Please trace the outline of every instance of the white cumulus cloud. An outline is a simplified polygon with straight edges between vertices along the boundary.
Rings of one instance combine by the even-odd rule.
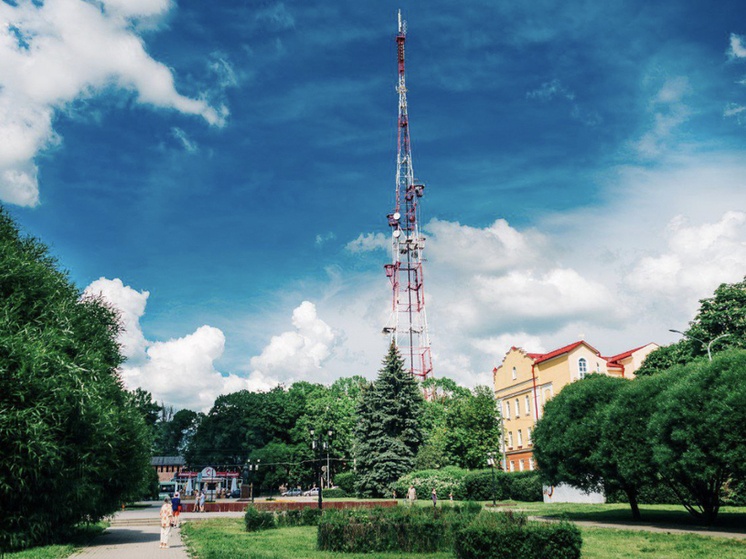
[[[294,329],[272,337],[269,343],[258,356],[253,357],[250,361],[252,375],[270,376],[286,380],[301,380],[319,372],[322,365],[331,355],[335,345],[338,341],[338,334],[325,322],[318,317],[315,304],[305,301],[293,311],[292,322]]]
[[[222,356],[225,346],[225,336],[221,330],[207,325],[202,326],[190,334],[166,341],[149,341],[144,337],[139,321],[144,314],[149,292],[140,292],[126,285],[119,279],[100,278],[87,287],[85,293],[100,296],[119,311],[124,329],[119,338],[124,354],[128,359],[122,367],[122,378],[129,389],[142,388],[150,392],[156,400],[186,408],[208,410],[217,396],[244,389],[255,390],[269,390],[278,382],[260,373],[252,374],[247,378],[233,374],[224,375],[215,368],[215,361]]]
[[[43,3],[21,0],[16,5],[0,2],[0,199],[13,204],[32,206],[38,203],[39,195],[35,157],[42,151],[60,142],[53,128],[54,115],[75,100],[89,98],[111,87],[132,92],[140,103],[202,117],[211,125],[223,125],[226,108],[216,109],[204,100],[185,97],[176,90],[172,71],[147,53],[136,23],[165,13],[172,4],[170,0],[102,0],[101,4],[79,0],[47,0]]]
[[[368,252],[378,250],[389,250],[391,242],[389,238],[382,233],[369,233],[365,234],[361,233],[357,238],[349,242],[346,246],[346,250],[352,253],[357,253]]]

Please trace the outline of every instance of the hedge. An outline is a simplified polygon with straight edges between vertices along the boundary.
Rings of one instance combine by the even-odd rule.
[[[478,505],[460,506],[456,505],[435,508],[423,507],[398,507],[385,509],[326,511],[319,522],[317,545],[318,550],[364,553],[373,552],[428,553],[453,549],[456,532],[471,521],[483,508]]]
[[[579,559],[581,555],[582,540],[579,529],[568,522],[552,523],[534,522],[518,521],[509,518],[506,513],[480,514],[469,524],[458,530],[454,543],[454,551],[457,559],[500,559],[508,557],[520,557],[524,559]]]
[[[277,526],[275,516],[272,512],[265,512],[257,510],[255,507],[250,506],[246,510],[244,519],[245,521],[246,531],[251,532],[274,528]]]
[[[488,501],[493,499],[493,479],[491,470],[483,470],[469,471],[452,467],[448,467],[441,470],[427,470],[417,471],[400,478],[395,485],[398,497],[405,498],[410,484],[414,485],[418,498],[423,499],[429,499],[434,486],[439,499],[447,499],[450,492],[453,492],[454,499],[459,500]],[[543,501],[542,485],[537,471],[511,472],[495,471],[496,500],[537,501]]]
[[[638,493],[638,504],[674,504],[679,505],[681,502],[673,491],[667,485],[661,484],[654,486],[647,486],[641,487]],[[738,481],[730,480],[724,484],[721,497],[721,504],[728,506],[746,506],[746,480],[742,481]],[[615,491],[605,491],[607,503],[628,503],[628,498],[625,492],[621,490]]]
[[[341,498],[349,496],[347,492],[341,488],[331,488],[329,489],[324,489],[322,492],[322,498]]]
[[[463,481],[469,471],[456,467],[448,467],[436,470],[422,470],[413,472],[402,477],[397,481],[394,487],[399,498],[405,498],[410,485],[414,485],[418,499],[430,499],[432,489],[435,488],[438,499],[447,500],[452,491],[455,500],[465,500],[467,496],[464,490]]]
[[[289,510],[278,514],[276,520],[277,526],[284,527],[307,526],[316,526],[318,523],[322,513],[319,509],[305,508],[300,510]]]

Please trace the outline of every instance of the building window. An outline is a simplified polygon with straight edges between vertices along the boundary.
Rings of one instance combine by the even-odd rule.
[[[515,403],[515,414],[516,418],[519,418],[520,414],[520,408],[519,399],[516,398]]]
[[[517,372],[516,367],[513,367],[512,370],[512,379],[515,380],[517,379]]]
[[[599,373],[601,372],[600,367],[600,363],[597,362],[596,365],[596,372]]]
[[[505,418],[509,420],[511,419],[510,410],[510,405],[509,401],[506,401],[505,404]]]
[[[530,415],[530,397],[527,395],[525,398],[525,403],[526,415]]]
[[[522,431],[523,430],[519,429],[517,431],[517,438],[518,446],[521,447],[523,446],[523,440]]]
[[[515,461],[511,461],[510,464],[510,471],[513,472],[515,471]]]
[[[508,444],[509,448],[512,448],[513,446],[513,435],[512,431],[509,431],[508,434]]]
[[[587,372],[587,362],[585,358],[580,358],[578,362],[579,372],[579,378],[583,379],[585,376]]]
[[[531,458],[529,458],[529,470],[534,470],[534,460],[531,456]]]
[[[524,461],[522,458],[519,462],[519,470],[522,471],[524,470]]]
[[[527,430],[527,441],[530,446],[532,443],[532,431],[531,427],[528,427]]]

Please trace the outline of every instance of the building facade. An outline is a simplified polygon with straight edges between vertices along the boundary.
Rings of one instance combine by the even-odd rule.
[[[611,357],[603,357],[599,351],[583,340],[547,353],[527,353],[522,348],[513,347],[508,351],[501,365],[493,370],[494,390],[502,413],[504,434],[503,445],[503,468],[507,471],[535,470],[532,435],[535,424],[542,417],[544,405],[568,384],[583,378],[586,374],[597,373],[623,378],[632,378],[646,356],[660,346],[651,343]]]

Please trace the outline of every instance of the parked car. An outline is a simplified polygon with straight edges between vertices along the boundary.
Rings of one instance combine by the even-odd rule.
[[[303,496],[318,496],[319,492],[319,488],[315,487],[302,493]]]
[[[301,496],[303,492],[302,491],[302,490],[298,488],[293,488],[295,489],[290,489],[282,493],[282,496],[289,497]]]

